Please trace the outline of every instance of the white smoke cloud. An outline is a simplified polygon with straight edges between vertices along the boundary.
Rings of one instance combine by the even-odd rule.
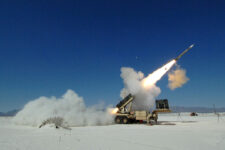
[[[124,87],[121,91],[121,92],[120,96],[123,98],[129,94],[130,93],[133,95],[135,95],[135,99],[134,99],[132,108],[135,110],[148,110],[153,107],[155,102],[155,98],[159,95],[161,91],[160,88],[154,85],[153,85],[149,88],[144,88],[141,82],[144,77],[144,74],[141,72],[136,72],[133,68],[123,67],[121,69],[121,78],[122,78],[124,83]]]
[[[69,126],[75,126],[98,125],[102,125],[111,124],[113,121],[113,116],[106,110],[104,110],[103,105],[98,105],[90,107],[86,107],[83,98],[78,96],[74,91],[70,90],[68,90],[61,98],[51,97],[50,98],[46,97],[41,97],[32,101],[28,102],[21,111],[17,113],[18,114],[14,117],[13,121],[18,124],[27,125],[38,126],[45,120],[52,117],[61,117],[66,121]]]
[[[169,79],[168,87],[172,90],[176,89],[177,88],[182,87],[189,79],[186,75],[186,70],[183,69],[178,66],[177,66],[176,70],[174,70],[168,73],[168,81]]]

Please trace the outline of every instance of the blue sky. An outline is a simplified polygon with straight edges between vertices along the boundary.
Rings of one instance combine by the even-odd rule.
[[[178,64],[183,68],[187,70],[187,75],[191,80],[181,88],[171,91],[167,86],[168,83],[166,75],[157,85],[161,88],[162,92],[158,98],[168,98],[171,105],[194,106],[205,106],[210,107],[214,104],[219,107],[225,107],[225,1],[213,1],[209,0],[169,1],[164,0],[150,1],[151,0],[141,1],[102,0],[62,1],[57,0],[51,1],[11,1],[5,0],[0,2],[0,111],[7,111],[16,108],[20,108],[29,101],[40,96],[60,96],[65,93],[67,89],[71,89],[75,91],[84,98],[87,105],[92,105],[104,100],[106,104],[116,104],[119,99],[120,90],[124,87],[120,75],[120,68],[124,66],[133,68],[136,70],[141,71],[146,75],[150,73],[178,55],[183,50],[193,43],[196,44],[194,48],[180,60]]]

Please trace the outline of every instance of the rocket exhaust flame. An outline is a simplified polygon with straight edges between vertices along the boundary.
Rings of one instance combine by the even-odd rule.
[[[116,114],[117,113],[119,109],[118,108],[114,108],[111,112],[111,114]]]
[[[176,61],[174,58],[173,60],[169,62],[163,66],[147,76],[147,77],[142,80],[142,86],[143,84],[144,88],[148,88],[151,87],[151,86],[156,84],[162,77],[164,75],[169,71],[176,62]]]

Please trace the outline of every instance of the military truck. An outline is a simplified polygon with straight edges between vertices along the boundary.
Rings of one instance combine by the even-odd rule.
[[[160,100],[156,100],[156,109],[153,111],[152,112],[144,110],[139,111],[133,110],[132,109],[132,103],[135,98],[136,97],[131,94],[130,94],[127,96],[121,101],[116,105],[117,109],[117,111],[115,114],[115,123],[120,124],[125,124],[139,122],[145,122],[150,123],[150,121],[154,121],[157,125],[158,115],[158,113],[165,112],[171,112],[169,108],[168,100],[166,99]]]

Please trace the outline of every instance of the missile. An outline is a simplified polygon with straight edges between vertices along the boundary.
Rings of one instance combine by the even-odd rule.
[[[174,59],[177,61],[186,53],[195,45],[193,44],[191,45],[178,56]]]

